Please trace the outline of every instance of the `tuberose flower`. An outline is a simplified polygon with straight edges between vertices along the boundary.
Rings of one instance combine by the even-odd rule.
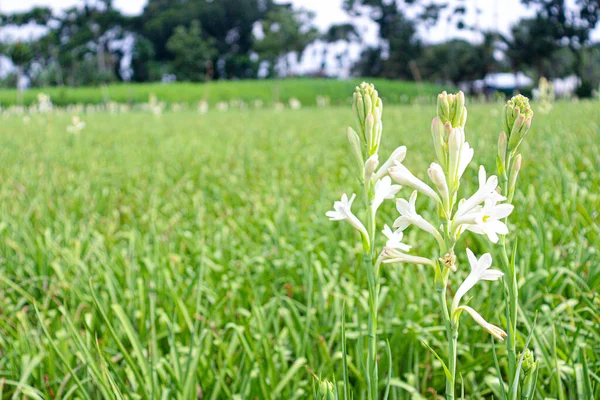
[[[461,311],[466,311],[471,315],[473,319],[492,335],[500,340],[506,337],[506,333],[499,328],[487,322],[483,317],[470,307],[465,305],[459,306],[462,297],[478,282],[483,280],[492,281],[497,280],[504,275],[500,270],[490,269],[492,262],[492,256],[488,253],[485,254],[478,260],[470,249],[466,249],[467,255],[471,267],[471,271],[456,293],[452,305],[453,314],[454,318],[458,318]]]
[[[373,207],[373,212],[376,212],[380,205],[387,199],[393,199],[397,192],[401,189],[401,185],[393,185],[390,176],[386,176],[376,182],[374,190],[375,191],[374,196],[372,207]]]
[[[486,234],[492,243],[497,243],[499,239],[498,234],[505,235],[508,233],[508,227],[500,219],[507,217],[513,211],[514,207],[512,204],[498,204],[496,199],[491,198],[486,200],[484,206],[480,212],[475,224],[466,225],[466,229],[477,234]]]
[[[352,213],[351,209],[352,203],[357,195],[353,194],[349,200],[345,193],[344,193],[339,201],[334,202],[334,210],[329,211],[325,214],[332,221],[340,221],[344,220],[351,224],[355,228],[361,233],[366,240],[368,240],[368,234],[366,229],[357,217]]]
[[[486,179],[486,172],[484,167],[480,165],[479,174],[479,189],[470,197],[466,200],[463,200],[459,203],[458,208],[454,216],[454,224],[459,225],[456,222],[459,218],[471,211],[476,207],[488,199],[494,199],[498,201],[506,199],[496,191],[498,184],[498,178],[494,175],[493,175]]]
[[[402,242],[403,236],[403,232],[399,229],[394,231],[386,224],[382,232],[386,237],[388,239],[386,243],[386,247],[394,249],[402,250],[408,252],[411,248],[411,246]]]
[[[411,195],[408,202],[404,199],[400,198],[396,200],[396,207],[401,216],[396,219],[393,225],[393,227],[402,231],[412,224],[434,236],[439,245],[444,242],[440,234],[433,225],[432,225],[416,212],[416,207],[417,191],[415,190]]]
[[[456,309],[462,298],[476,283],[482,280],[495,281],[504,275],[501,271],[492,269],[490,269],[492,262],[492,258],[490,253],[486,253],[478,260],[470,249],[466,248],[467,256],[471,267],[471,271],[465,280],[461,285],[455,295],[452,308]]]

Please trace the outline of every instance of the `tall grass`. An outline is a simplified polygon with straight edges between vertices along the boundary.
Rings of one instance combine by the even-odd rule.
[[[316,106],[316,96],[328,96],[332,104],[346,105],[351,104],[351,93],[348,89],[360,83],[360,79],[344,80],[322,79],[286,79],[282,80],[216,81],[205,84],[185,83],[113,84],[103,87],[82,87],[78,88],[64,87],[33,88],[24,91],[23,102],[27,106],[37,101],[37,94],[42,92],[50,95],[54,104],[64,106],[71,104],[100,104],[110,100],[120,103],[140,103],[147,102],[150,94],[155,94],[159,100],[169,103],[195,103],[201,100],[205,100],[212,104],[223,101],[240,100],[250,103],[258,99],[269,105],[279,101],[286,103],[292,98],[296,98],[304,105]],[[437,85],[428,83],[420,84],[409,82],[373,79],[388,104],[397,104],[408,103],[419,97],[427,97],[433,102],[436,94],[442,89]],[[1,89],[0,94],[0,105],[4,107],[17,103],[17,90]]]
[[[341,238],[354,234],[350,226],[330,224],[324,214],[350,181],[352,166],[347,158],[345,128],[352,115],[349,107],[317,109],[210,112],[202,117],[193,112],[165,113],[159,118],[141,112],[113,115],[100,113],[85,115],[86,129],[72,141],[65,130],[71,115],[1,116],[0,144],[0,398],[62,399],[89,398],[224,399],[304,399],[310,396],[315,375],[342,381],[341,322],[345,311],[349,377],[356,400],[365,397],[366,385],[357,354],[359,332],[367,328],[363,270],[356,265],[360,250]],[[558,103],[547,116],[539,114],[521,151],[526,154],[510,228],[518,233],[522,333],[528,331],[537,312],[537,324],[531,346],[541,360],[537,398],[584,399],[600,398],[600,253],[600,124],[599,103]],[[435,292],[429,267],[387,266],[382,269],[382,291],[378,325],[380,341],[389,341],[393,361],[391,399],[430,399],[444,390],[444,374],[422,341],[442,350],[446,341],[435,298],[422,295]],[[469,399],[500,397],[488,334],[472,324],[462,324],[459,362],[465,374],[458,381]],[[428,122],[436,112],[433,106],[385,106],[383,154],[400,144],[431,149]],[[474,176],[481,160],[493,160],[500,117],[498,106],[470,105],[468,125],[483,129],[467,132],[477,157],[465,173]],[[503,321],[502,292],[482,284],[472,306],[495,321]],[[499,249],[471,235],[465,244],[480,253],[491,251],[496,259]],[[415,170],[423,170],[433,155],[422,151],[411,153]],[[395,216],[392,202],[383,204],[380,213],[387,222]],[[506,373],[505,347],[496,346],[502,372]],[[435,248],[432,240],[419,243],[419,254]],[[388,357],[380,358],[380,371],[388,371]],[[468,265],[459,251],[459,264]]]

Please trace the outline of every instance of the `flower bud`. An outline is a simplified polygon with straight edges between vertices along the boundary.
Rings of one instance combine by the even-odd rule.
[[[428,170],[428,174],[431,180],[440,194],[443,202],[442,213],[441,213],[443,218],[447,219],[450,217],[448,208],[450,204],[449,201],[449,191],[446,179],[444,172],[442,168],[439,164],[435,163],[431,163],[430,167]]]
[[[448,151],[449,155],[448,160],[448,175],[449,179],[448,184],[451,197],[458,190],[459,182],[459,166],[462,147],[465,142],[465,137],[463,128],[453,128],[448,137]]]
[[[335,387],[333,383],[327,379],[320,381],[319,386],[317,399],[320,400],[333,400],[336,398],[336,394]]]
[[[365,153],[370,156],[378,151],[382,129],[382,124],[381,120],[383,108],[383,104],[381,98],[379,98],[377,90],[375,90],[374,85],[363,82],[355,90],[353,97],[353,106],[357,127],[362,143],[366,148]]]
[[[431,125],[431,130],[435,152],[439,163],[445,171],[447,167],[447,136],[445,132],[445,125],[441,121],[440,116],[433,118]]]
[[[498,144],[497,165],[498,175],[505,180],[507,179],[506,164],[507,141],[507,137],[506,132],[502,131],[499,136],[498,140]]]
[[[519,353],[519,359],[523,356],[521,367],[522,372],[521,381],[521,387],[522,399],[529,399],[533,398],[533,394],[535,390],[535,386],[537,379],[538,374],[539,360],[536,360],[532,351],[527,348],[524,353]]]
[[[447,94],[444,90],[438,97],[437,110],[438,116],[444,124],[448,122],[452,125],[453,128],[466,126],[467,112],[465,106],[465,99],[464,94],[461,90],[456,94]]]
[[[530,349],[526,349],[524,353],[523,354],[519,354],[519,359],[521,355],[523,355],[522,370],[524,373],[528,373],[534,366],[535,359],[533,353]]]
[[[527,97],[521,95],[517,95],[510,99],[504,106],[502,115],[503,123],[503,128],[507,135],[508,139],[508,150],[512,152],[516,150],[522,140],[529,130],[533,116],[533,112],[530,105]]]
[[[406,150],[407,152],[406,146],[400,146],[395,149],[389,157],[381,167],[380,167],[375,176],[375,180],[379,180],[388,174],[388,169],[393,166],[394,166],[396,162],[401,163],[404,159],[406,155]]]
[[[370,183],[374,174],[374,172],[379,164],[378,155],[376,154],[372,154],[367,160],[365,164],[364,179],[365,183]]]
[[[351,149],[354,159],[358,166],[361,170],[361,173],[364,165],[364,162],[361,147],[360,139],[357,133],[350,127],[348,127],[347,132],[347,136]]]

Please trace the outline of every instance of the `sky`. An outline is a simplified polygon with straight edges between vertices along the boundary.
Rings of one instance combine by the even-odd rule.
[[[451,6],[466,3],[467,8],[466,23],[484,30],[497,30],[501,33],[508,34],[511,26],[521,18],[532,16],[535,10],[524,7],[519,0],[466,0],[462,2],[455,0],[444,0]],[[325,31],[331,24],[352,21],[359,29],[363,43],[367,45],[377,43],[377,26],[366,17],[352,19],[341,8],[343,0],[281,0],[281,2],[291,2],[297,8],[304,8],[315,13],[314,23],[321,31]],[[449,12],[444,12],[435,27],[428,29],[424,27],[420,28],[420,36],[426,43],[437,43],[452,38],[461,38],[476,42],[481,39],[477,33],[458,29],[454,20],[448,21]],[[340,43],[331,47],[327,57],[329,73],[347,75],[349,66],[359,57],[362,46],[357,44],[349,46]],[[0,0],[0,12],[6,13],[30,10],[34,6],[50,6],[57,10],[84,3],[85,0]],[[320,64],[323,57],[323,44],[316,43],[308,47],[303,58],[295,63],[292,72],[305,73],[314,70]],[[132,15],[140,14],[147,0],[113,0],[113,4],[124,13]],[[31,35],[36,29],[31,28],[17,33],[12,31],[0,32],[0,35]],[[592,34],[592,40],[600,41],[600,25]],[[340,53],[345,56],[336,58]],[[576,0],[568,0],[571,4]]]

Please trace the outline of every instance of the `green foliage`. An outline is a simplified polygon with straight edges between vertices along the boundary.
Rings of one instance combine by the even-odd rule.
[[[169,103],[183,103],[194,104],[201,100],[206,100],[211,104],[240,100],[250,103],[260,99],[268,106],[278,101],[286,103],[292,98],[297,98],[304,105],[316,105],[316,96],[328,96],[333,104],[342,105],[351,105],[351,96],[348,92],[348,88],[360,84],[360,78],[347,81],[323,79],[286,79],[284,80],[252,80],[232,82],[224,81],[215,81],[203,84],[185,83],[157,84],[115,84],[100,88],[87,87],[81,88],[54,87],[26,90],[23,95],[23,104],[30,105],[36,103],[38,93],[43,92],[49,94],[54,104],[63,106],[80,103],[87,104],[103,104],[107,99],[121,103],[146,103],[151,94],[155,94],[159,100]],[[387,104],[409,103],[425,96],[433,101],[435,95],[441,91],[441,86],[433,84],[417,85],[411,82],[394,81],[378,79],[374,81]],[[13,90],[0,90],[0,104],[4,107],[17,103],[17,92]]]
[[[303,11],[295,11],[289,7],[280,7],[268,13],[266,17],[261,23],[263,37],[256,41],[255,48],[261,58],[269,62],[269,77],[276,76],[276,70],[277,62],[285,55],[292,52],[302,55],[305,48],[318,37],[318,33],[316,29],[308,25],[314,16],[310,13]]]
[[[205,80],[207,72],[211,70],[210,64],[213,58],[218,55],[214,45],[214,39],[203,37],[202,31],[199,21],[192,21],[189,29],[183,26],[178,26],[175,30],[174,34],[170,37],[167,43],[167,49],[175,56],[172,62],[173,72],[177,77],[179,81],[192,81],[196,82]]]
[[[92,113],[83,115],[87,128],[71,143],[66,130],[71,114],[2,116],[0,164],[0,255],[0,388],[3,398],[114,398],[295,399],[310,398],[317,375],[342,385],[342,359],[346,359],[354,398],[360,399],[366,386],[359,365],[357,336],[366,327],[362,269],[358,267],[360,250],[341,239],[353,233],[351,226],[331,224],[324,215],[354,174],[343,129],[351,116],[347,105],[342,108],[213,112],[167,112],[158,118],[142,112],[119,114]],[[600,397],[598,342],[600,338],[599,262],[600,146],[599,103],[583,102],[576,104],[558,102],[548,114],[536,120],[522,149],[525,156],[510,229],[519,237],[518,263],[523,332],[529,332],[536,310],[539,316],[530,347],[539,363],[536,398],[589,399]],[[422,343],[443,350],[444,336],[433,296],[432,271],[425,267],[383,266],[379,330],[382,354],[388,340],[392,364],[386,355],[380,359],[380,371],[392,370],[391,399],[428,399],[443,391],[445,373]],[[500,398],[488,334],[462,323],[460,357],[465,398]],[[435,113],[435,106],[388,106],[386,101],[382,153],[387,153],[401,143],[413,148],[431,148],[427,122]],[[465,194],[475,189],[476,164],[495,153],[501,113],[497,105],[469,105],[469,126],[479,127],[468,139],[481,157],[468,168]],[[502,292],[482,284],[470,303],[493,321],[503,322]],[[499,247],[473,237],[468,247],[499,257]],[[433,155],[418,151],[408,155],[414,168],[426,168]],[[381,223],[396,215],[392,202],[383,204]],[[496,346],[501,371],[505,372],[506,355],[503,346]],[[346,329],[348,358],[342,358],[341,329]],[[467,261],[459,256],[457,273],[466,277]],[[418,242],[419,253],[434,248],[433,240]],[[521,352],[527,337],[521,337],[517,345]],[[386,85],[376,82],[384,97]]]

